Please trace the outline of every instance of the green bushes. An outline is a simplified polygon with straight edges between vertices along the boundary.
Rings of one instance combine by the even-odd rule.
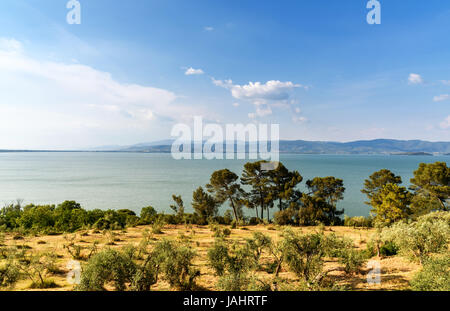
[[[89,211],[84,210],[81,205],[73,201],[65,201],[57,206],[53,205],[47,205],[41,206],[31,204],[23,207],[19,204],[6,206],[0,209],[0,228],[4,231],[21,231],[24,233],[36,233],[53,234],[67,232],[74,232],[81,229],[93,228],[101,230],[110,229],[117,230],[136,225],[139,223],[139,219],[133,211],[124,209],[119,211],[111,210],[103,211],[98,209]]]
[[[237,291],[246,290],[249,283],[248,273],[255,263],[254,258],[250,250],[247,246],[240,246],[236,244],[230,246],[225,240],[218,238],[215,242],[212,248],[208,252],[208,263],[214,270],[219,279],[217,286],[220,290],[227,291]]]
[[[0,288],[10,288],[18,281],[20,276],[20,272],[16,266],[11,259],[10,259],[5,262],[1,264],[0,265]]]
[[[284,210],[275,212],[274,215],[274,223],[278,225],[291,225],[295,223],[294,221],[295,211],[294,211],[290,208]]]
[[[411,282],[411,286],[413,290],[420,291],[450,291],[450,253],[447,252],[445,255],[436,258],[430,259],[425,259],[423,269],[418,273],[415,276]]]
[[[300,278],[309,284],[314,285],[318,285],[323,278],[329,271],[323,271],[323,260],[324,256],[338,258],[340,263],[344,265],[344,270],[347,274],[359,272],[362,266],[367,260],[365,252],[354,249],[352,240],[338,237],[334,234],[326,236],[322,233],[305,234],[304,235],[288,230],[283,233],[284,239],[282,242],[282,249],[285,261],[291,270]]]
[[[448,250],[448,244],[450,240],[450,227],[447,221],[436,215],[428,215],[419,217],[417,221],[408,224],[406,223],[395,223],[392,227],[383,229],[382,238],[385,241],[392,241],[398,248],[400,253],[412,259],[417,260],[421,263],[432,254],[443,252]]]
[[[344,226],[356,228],[372,228],[373,226],[373,221],[372,217],[365,217],[361,216],[351,217],[345,216],[344,221]]]
[[[132,282],[133,277],[136,273],[137,269],[136,265],[130,257],[118,251],[110,249],[107,249],[97,254],[90,259],[88,263],[83,269],[81,280],[81,282],[76,289],[83,291],[104,291],[106,283],[112,283],[116,291],[123,291],[127,288],[126,284]]]
[[[252,239],[247,239],[246,241],[246,245],[249,250],[253,255],[255,262],[258,263],[264,249],[266,249],[270,247],[272,243],[272,240],[267,236],[259,232],[255,232]]]
[[[153,216],[154,218],[157,214],[157,212],[152,206],[148,206],[141,209],[140,218],[141,224],[150,224],[153,220]]]
[[[398,254],[399,248],[395,243],[391,241],[386,241],[380,248],[380,254],[384,256],[393,256]]]
[[[312,282],[322,271],[323,265],[323,258],[325,254],[324,243],[324,236],[318,233],[305,235],[295,233],[290,230],[286,230],[283,235],[284,238],[283,243],[283,251],[286,263],[289,267],[291,271],[295,273],[298,277],[303,279],[308,282]]]
[[[49,274],[59,271],[56,266],[55,262],[56,258],[55,254],[51,253],[28,253],[23,248],[21,252],[16,252],[15,256],[15,264],[16,268],[20,271],[20,274],[28,278],[32,282],[29,288],[36,288],[41,289],[59,287],[53,280],[47,278]]]
[[[200,271],[194,267],[192,262],[196,254],[194,250],[187,245],[168,240],[164,240],[156,244],[152,254],[156,264],[164,275],[164,279],[173,287],[180,290],[191,290],[195,288],[195,279],[200,276]]]
[[[162,228],[163,228],[165,223],[163,217],[157,217],[154,221],[151,226],[152,233],[155,234],[161,234],[162,232]]]
[[[367,258],[364,252],[358,250],[352,249],[345,249],[341,254],[339,262],[343,264],[344,266],[344,271],[348,274],[359,273],[363,265],[367,260]]]

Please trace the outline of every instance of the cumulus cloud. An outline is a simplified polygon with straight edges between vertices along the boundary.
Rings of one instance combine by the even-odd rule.
[[[191,67],[189,68],[185,71],[185,75],[200,75],[204,74],[204,71],[201,69],[195,69]]]
[[[440,127],[443,129],[450,129],[450,114],[444,121],[440,123]]]
[[[412,84],[421,84],[423,83],[423,79],[420,74],[411,73],[408,78],[409,83]]]
[[[275,100],[285,100],[289,98],[291,91],[296,88],[305,87],[303,86],[289,81],[287,82],[283,82],[276,80],[267,81],[266,83],[256,82],[249,82],[248,84],[244,85],[233,84],[232,80],[214,80],[213,78],[213,83],[217,86],[219,86],[230,90],[233,97],[237,99],[256,100],[256,99]]]
[[[203,28],[205,29],[203,30],[210,32],[214,30],[214,27],[208,26],[207,26]]]
[[[300,84],[296,84],[290,81],[284,82],[276,80],[270,80],[265,83],[257,82],[250,82],[244,85],[234,84],[232,80],[218,80],[212,79],[214,85],[224,88],[230,91],[233,98],[250,102],[255,106],[255,112],[248,115],[251,119],[258,117],[265,117],[270,115],[273,113],[272,108],[285,108],[289,107],[290,98],[294,89],[299,88],[307,88]]]
[[[432,99],[436,102],[440,102],[443,101],[448,100],[450,99],[450,95],[448,94],[441,94],[443,95],[436,96]]]

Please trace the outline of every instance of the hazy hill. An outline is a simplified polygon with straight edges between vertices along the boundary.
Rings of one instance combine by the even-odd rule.
[[[343,143],[339,142],[306,141],[302,140],[290,141],[280,141],[280,153],[323,154],[412,154],[429,153],[450,154],[450,142],[432,142],[417,140],[411,140],[407,141],[387,139],[376,139],[378,140],[356,141]],[[118,149],[115,151],[142,152],[170,152],[173,140],[166,140],[162,141],[149,143],[143,143]]]

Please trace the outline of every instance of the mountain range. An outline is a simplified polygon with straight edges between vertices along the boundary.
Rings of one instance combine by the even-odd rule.
[[[279,149],[280,153],[313,154],[406,154],[415,155],[450,154],[450,142],[433,142],[418,140],[404,140],[382,139],[364,140],[349,142],[308,141],[300,140],[291,141],[285,140],[279,141]],[[128,146],[107,146],[92,148],[91,151],[137,152],[158,153],[169,153],[171,150],[171,146],[174,140],[165,140],[161,141],[144,143]],[[248,149],[248,142],[246,146]]]

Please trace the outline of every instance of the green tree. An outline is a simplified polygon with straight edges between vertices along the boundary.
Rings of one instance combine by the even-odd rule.
[[[293,197],[298,196],[298,190],[296,190],[297,185],[302,182],[303,178],[298,171],[289,171],[282,163],[278,163],[278,166],[273,170],[267,172],[269,183],[271,184],[270,191],[271,195],[274,200],[278,200],[278,207],[280,211],[284,210],[289,207],[289,202]]]
[[[157,211],[151,206],[149,206],[141,209],[140,218],[143,223],[147,224],[151,223],[156,216],[157,215]]]
[[[404,187],[399,186],[395,184],[386,184],[380,191],[377,195],[372,198],[372,212],[374,216],[375,221],[382,224],[390,224],[399,220],[404,219],[408,217],[410,213],[410,208],[409,206],[411,202],[412,194]]]
[[[321,202],[322,210],[326,215],[327,219],[332,223],[339,223],[340,221],[339,216],[343,214],[345,210],[337,210],[337,202],[344,198],[345,186],[344,188],[343,180],[331,176],[329,177],[317,177],[313,179],[306,182],[306,184],[310,192],[308,195],[312,196],[316,201],[316,202],[320,202],[320,198],[326,202],[326,206]]]
[[[86,223],[87,216],[86,211],[82,209],[80,204],[74,201],[66,201],[57,206],[54,212],[55,216],[55,226],[56,230],[66,232],[73,232],[77,230],[82,228]]]
[[[210,179],[210,183],[206,185],[208,191],[213,194],[215,200],[218,204],[222,204],[228,201],[233,211],[236,222],[240,221],[239,220],[240,210],[242,207],[241,198],[242,200],[243,191],[240,185],[237,181],[239,177],[234,173],[227,169],[214,171]]]
[[[200,187],[193,192],[192,206],[195,214],[199,216],[203,224],[206,222],[208,218],[216,216],[218,211],[218,204],[213,197],[204,191],[203,187]]]
[[[410,189],[414,191],[415,196],[413,200],[412,208],[416,214],[424,214],[434,210],[442,210],[447,211],[449,210],[450,186],[450,169],[445,162],[438,162],[429,164],[421,163],[416,171],[414,171],[414,177],[410,180],[412,185],[411,185]]]
[[[170,205],[170,207],[176,214],[178,216],[182,217],[184,214],[184,203],[181,196],[173,195],[172,194],[172,198],[175,203],[175,204]]]
[[[251,186],[251,190],[245,194],[245,198],[247,207],[255,207],[257,214],[258,218],[258,213],[257,206],[260,206],[260,211],[261,219],[264,218],[264,211],[267,210],[267,218],[269,221],[269,212],[268,208],[272,205],[273,199],[270,194],[271,190],[269,182],[269,171],[263,170],[262,165],[264,163],[269,163],[266,161],[260,161],[256,162],[249,162],[245,164],[241,179],[241,183],[244,185]]]
[[[364,183],[364,188],[360,191],[367,196],[369,201],[364,202],[368,205],[371,205],[373,201],[385,185],[390,184],[395,184],[399,185],[403,182],[400,176],[396,176],[394,173],[387,169],[382,169],[382,170],[375,172],[366,179]]]

